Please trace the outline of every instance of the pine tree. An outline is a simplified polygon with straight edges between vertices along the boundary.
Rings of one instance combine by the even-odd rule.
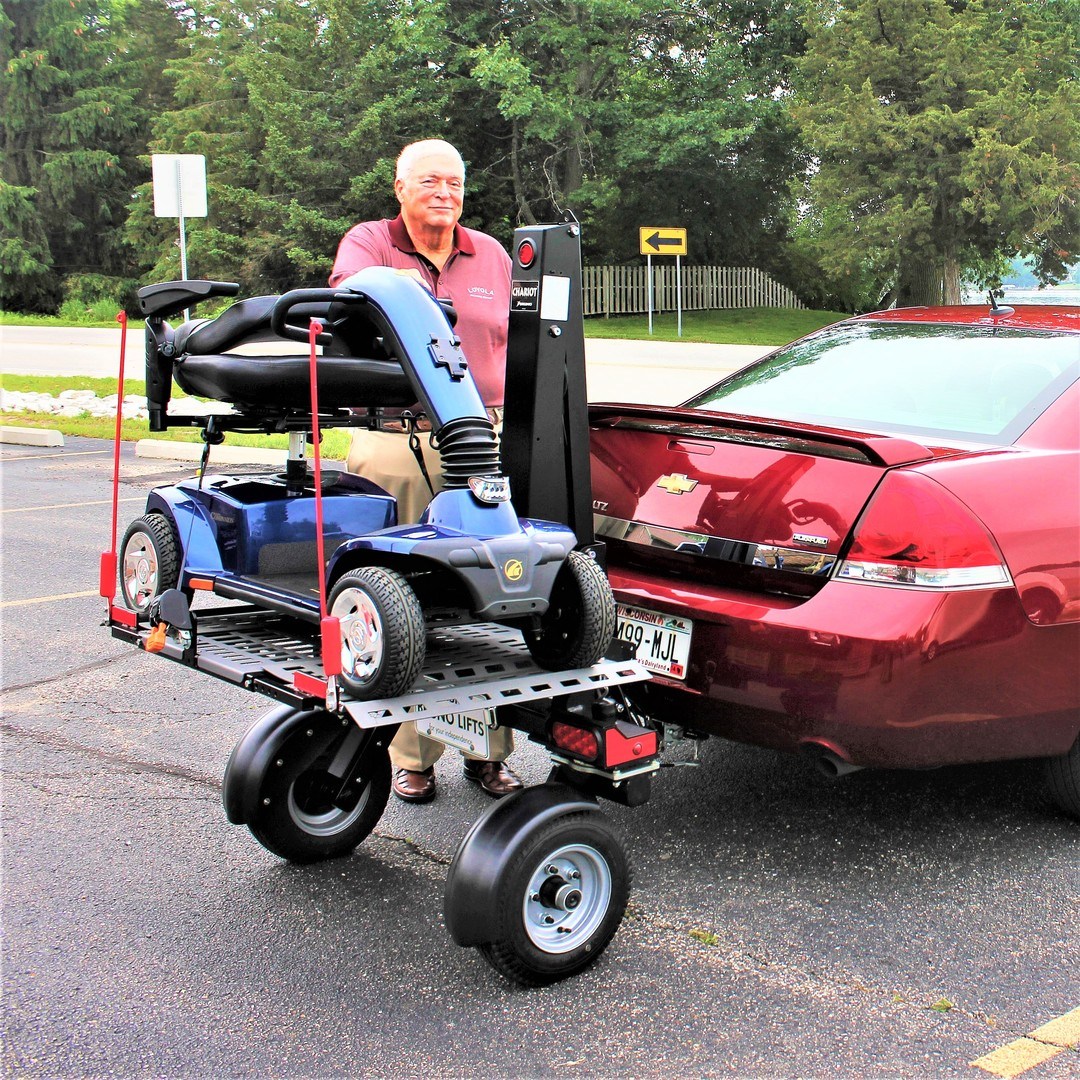
[[[66,278],[81,274],[122,275],[129,270],[120,230],[128,206],[138,133],[144,121],[128,76],[123,49],[123,19],[130,6],[127,0],[3,0],[0,16],[0,94],[5,102],[0,118],[0,304],[14,310],[51,311],[59,304]]]
[[[799,103],[794,111],[816,164],[807,194],[811,212],[805,225],[807,249],[833,279],[859,282],[859,291],[883,293],[904,303],[956,302],[963,276],[988,272],[1017,254],[1034,258],[1042,281],[1058,278],[1080,252],[1080,83],[1076,64],[1080,39],[1080,4],[1073,0],[1020,3],[997,0],[819,0],[812,20]]]

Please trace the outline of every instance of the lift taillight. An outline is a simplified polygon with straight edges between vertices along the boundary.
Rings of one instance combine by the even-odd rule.
[[[551,741],[558,750],[587,762],[609,769],[646,761],[658,752],[658,737],[655,731],[624,720],[616,720],[594,727],[579,726],[562,721],[555,721],[551,726]]]
[[[561,750],[588,761],[594,761],[599,755],[600,745],[596,735],[593,731],[576,727],[560,721],[552,724],[551,735],[555,746]]]

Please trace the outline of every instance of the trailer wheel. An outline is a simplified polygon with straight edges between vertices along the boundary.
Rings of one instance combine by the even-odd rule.
[[[524,636],[531,655],[538,664],[548,670],[587,667],[599,661],[608,649],[616,628],[615,603],[607,577],[598,563],[583,552],[572,551],[556,578],[549,605],[538,630],[525,630]]]
[[[506,868],[498,882],[495,903],[496,940],[477,945],[480,952],[496,970],[514,982],[531,986],[545,985],[576,974],[595,961],[609,943],[621,923],[629,899],[631,869],[618,832],[606,818],[594,811],[561,815],[524,832],[516,847],[506,851]]]
[[[347,855],[370,834],[384,811],[390,793],[390,764],[386,745],[372,745],[374,732],[364,731],[332,714],[317,714],[293,731],[268,759],[262,776],[257,779],[257,799],[246,824],[256,839],[273,854],[294,863],[308,863]]]
[[[329,614],[340,618],[342,643],[342,681],[351,695],[362,700],[397,696],[410,688],[418,676],[426,654],[426,629],[423,613],[415,593],[401,574],[379,567],[363,567],[345,573],[334,586],[329,599]]]
[[[179,580],[180,546],[171,522],[161,513],[151,512],[133,521],[124,534],[120,551],[120,585],[122,598],[127,608],[143,613],[155,599],[167,590],[176,587]]]

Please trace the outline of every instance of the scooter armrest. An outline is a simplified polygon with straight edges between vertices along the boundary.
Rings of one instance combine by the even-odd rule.
[[[145,317],[168,318],[207,298],[236,296],[241,288],[238,283],[213,281],[201,279],[160,283],[140,288],[137,293],[140,310]]]

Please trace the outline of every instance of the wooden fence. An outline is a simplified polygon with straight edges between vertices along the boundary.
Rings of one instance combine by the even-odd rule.
[[[687,310],[755,307],[804,308],[804,306],[792,290],[774,280],[767,273],[751,267],[684,266],[682,270],[682,309]],[[583,302],[585,315],[616,315],[644,313],[648,311],[647,270],[646,265],[609,265],[583,267]],[[673,260],[665,259],[661,264],[653,263],[653,311],[676,311],[676,268]]]

